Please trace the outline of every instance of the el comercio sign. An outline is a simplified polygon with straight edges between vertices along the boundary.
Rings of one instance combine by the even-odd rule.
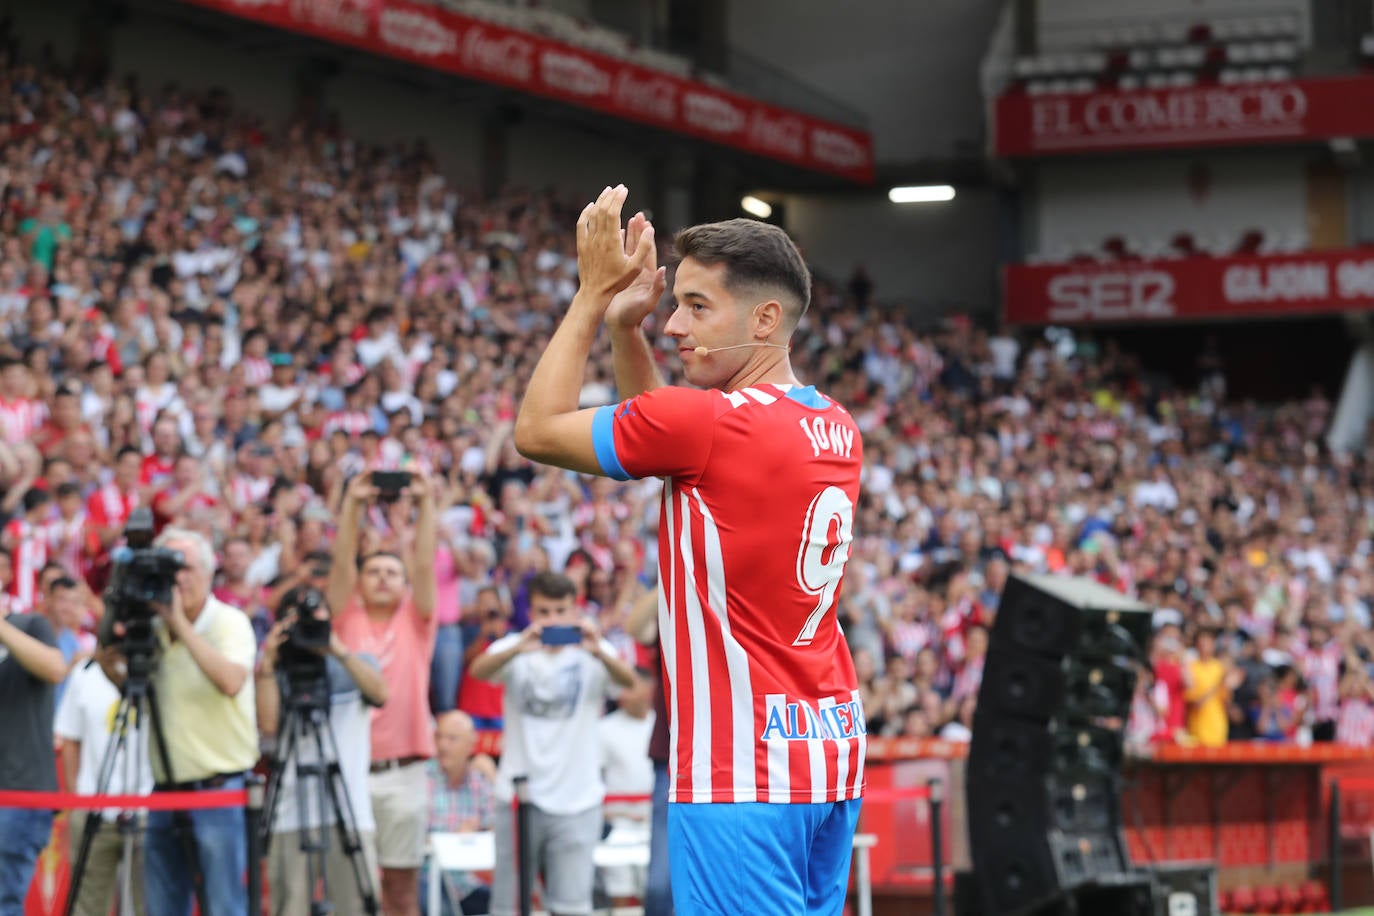
[[[1374,137],[1374,74],[1345,77],[1236,85],[1210,85],[1154,90],[1042,96],[1011,94],[998,98],[995,109],[995,154],[1003,158],[1096,151],[1314,141],[1341,136]]]

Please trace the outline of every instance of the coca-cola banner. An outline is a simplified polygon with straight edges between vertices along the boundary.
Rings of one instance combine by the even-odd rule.
[[[1233,85],[1207,85],[1142,91],[1034,96],[1018,93],[1001,96],[995,104],[994,151],[999,157],[1011,157],[1112,150],[1192,147],[1312,141],[1340,137],[1374,137],[1374,73],[1341,77]]]
[[[1235,318],[1323,313],[1374,308],[1374,247],[1289,255],[1126,262],[1106,264],[1086,263],[1005,266],[1002,303],[1007,321],[1016,324],[1131,322]]]
[[[865,182],[872,180],[872,142],[868,133],[593,52],[409,0],[183,0],[224,13],[408,61],[427,67],[550,97],[612,115],[709,140],[797,166]]]

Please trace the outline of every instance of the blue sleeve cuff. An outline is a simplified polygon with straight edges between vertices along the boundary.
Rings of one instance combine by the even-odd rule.
[[[622,466],[617,455],[614,440],[614,424],[615,412],[620,405],[614,404],[598,408],[593,419],[592,434],[594,449],[601,468],[608,477],[623,481],[633,478]]]

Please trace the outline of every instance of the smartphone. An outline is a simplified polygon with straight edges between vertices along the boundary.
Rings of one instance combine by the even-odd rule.
[[[397,498],[401,491],[411,483],[412,474],[408,471],[395,471],[375,470],[370,473],[370,483],[379,490],[379,498],[384,500]]]
[[[580,627],[569,625],[553,625],[544,627],[541,634],[542,644],[554,646],[577,644],[583,640],[583,632]]]

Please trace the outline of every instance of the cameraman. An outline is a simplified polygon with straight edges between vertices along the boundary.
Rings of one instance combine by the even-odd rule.
[[[437,633],[435,556],[436,550],[436,509],[432,483],[425,474],[415,473],[397,490],[382,491],[373,482],[373,474],[356,474],[345,490],[326,597],[341,640],[351,651],[368,653],[379,660],[391,697],[373,718],[370,788],[381,870],[382,908],[389,916],[418,916],[418,873],[424,859],[428,815],[426,761],[436,754],[428,700],[431,663]],[[379,498],[412,501],[415,513],[414,525],[399,532],[402,555],[382,551],[357,559],[360,525],[365,510]]]
[[[601,774],[597,726],[611,682],[627,688],[637,684],[637,675],[599,634],[596,624],[576,608],[577,587],[566,575],[544,571],[529,579],[530,625],[523,632],[510,634],[494,642],[471,665],[473,677],[504,682],[504,737],[495,795],[504,808],[512,800],[514,776],[529,777],[531,848],[534,852],[534,873],[544,875],[545,908],[556,914],[579,914],[592,912],[594,866],[593,852],[602,835],[604,787]],[[508,916],[516,911],[516,877],[511,856],[498,856],[493,876],[492,909],[493,916]],[[513,849],[511,817],[507,814],[496,819],[495,838],[498,850]]]
[[[156,696],[171,774],[165,772],[160,755],[152,747],[149,754],[157,791],[191,791],[240,788],[259,756],[252,671],[257,646],[247,615],[210,595],[217,561],[208,539],[196,532],[169,526],[153,544],[182,554],[185,563],[175,576],[170,605],[154,604],[160,660],[152,669],[150,683]],[[152,916],[188,913],[192,897],[192,866],[199,868],[204,884],[209,916],[235,916],[249,911],[244,879],[247,867],[246,831],[243,808],[200,809],[188,812],[150,811],[145,839],[147,912]],[[111,681],[122,687],[127,677],[118,653],[109,653],[103,665]],[[186,832],[195,844],[195,863],[186,861]],[[113,631],[117,638],[127,635],[127,625],[116,622]]]
[[[292,696],[294,674],[311,668],[311,652],[327,683],[330,728],[333,733],[343,784],[351,805],[371,884],[377,881],[375,826],[368,789],[371,709],[384,706],[389,692],[375,658],[349,652],[337,633],[329,629],[330,612],[318,590],[302,585],[285,594],[278,609],[277,620],[264,641],[257,677],[257,709],[259,729],[264,737],[276,738],[276,752],[282,753],[284,738],[278,736],[282,696]],[[307,863],[300,847],[303,833],[319,834],[318,784],[308,785],[310,814],[304,825],[298,806],[296,763],[318,763],[318,749],[297,731],[293,760],[276,759],[274,766],[283,768],[268,864],[272,916],[293,916],[309,914],[313,888],[307,887]],[[324,822],[330,832],[325,870],[325,892],[336,914],[361,916],[365,911],[351,863],[332,827],[338,821],[332,808]],[[301,613],[311,613],[322,630],[329,633],[327,648],[305,647],[298,624]]]

